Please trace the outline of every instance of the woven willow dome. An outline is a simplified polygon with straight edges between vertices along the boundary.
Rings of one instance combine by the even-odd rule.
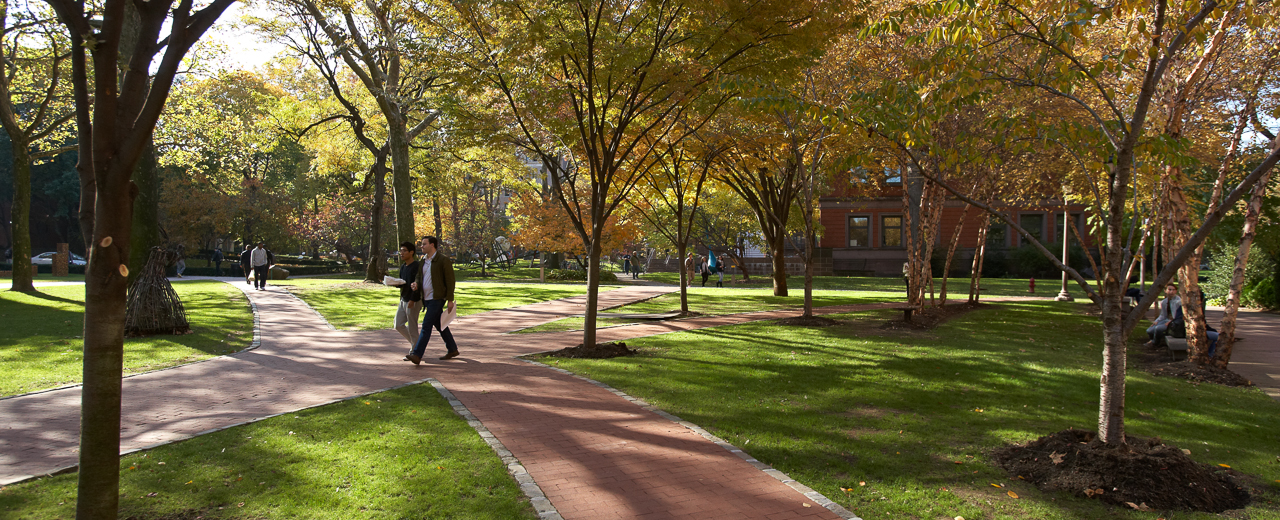
[[[128,290],[125,336],[141,336],[171,334],[186,334],[191,332],[182,302],[165,275],[166,267],[176,253],[154,246],[142,271]]]

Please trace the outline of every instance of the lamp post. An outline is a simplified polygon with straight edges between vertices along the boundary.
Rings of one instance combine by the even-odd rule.
[[[1062,217],[1062,240],[1063,244],[1062,261],[1065,266],[1069,264],[1069,239],[1068,218],[1069,216],[1068,209],[1064,206]],[[1056,301],[1067,302],[1074,300],[1068,291],[1068,278],[1065,269],[1062,274],[1061,290],[1055,299]]]

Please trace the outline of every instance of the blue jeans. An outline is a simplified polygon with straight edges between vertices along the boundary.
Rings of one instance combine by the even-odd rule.
[[[425,352],[426,346],[432,334],[432,327],[439,332],[441,336],[449,353],[457,352],[458,348],[449,328],[440,329],[440,322],[446,304],[446,300],[427,300],[424,307],[425,313],[420,333],[411,353],[412,355],[421,357]]]

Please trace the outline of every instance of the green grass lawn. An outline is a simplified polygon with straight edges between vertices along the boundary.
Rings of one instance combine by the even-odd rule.
[[[790,297],[777,297],[767,288],[704,288],[695,286],[688,289],[689,311],[707,315],[719,315],[787,308],[803,308],[803,291],[793,291]],[[815,307],[854,304],[862,304],[905,300],[904,293],[866,291],[862,292],[815,290],[813,300]],[[604,311],[611,313],[662,313],[680,310],[680,292],[674,292],[649,300]],[[534,327],[517,331],[523,333],[553,332],[583,329],[584,318],[565,318]],[[637,322],[637,320],[597,318],[597,326],[617,325]]]
[[[82,381],[82,346],[84,285],[38,288],[36,293],[0,292],[0,321],[6,325],[0,328],[0,395],[14,395]],[[190,335],[126,338],[124,350],[125,375],[179,365],[245,349],[252,340],[253,322],[252,313],[243,292],[221,282],[205,281],[188,281],[173,284],[184,305],[193,331]]]
[[[399,295],[398,289],[377,284],[357,282],[348,279],[312,278],[274,282],[277,285],[284,286],[314,308],[337,328],[345,330],[377,330],[391,327],[398,303]],[[455,287],[458,315],[466,315],[579,295],[587,292],[584,285],[520,284],[510,283],[460,282]],[[602,287],[602,291],[613,287]]]
[[[286,415],[121,457],[120,518],[147,518],[324,519],[373,518],[536,519],[537,515],[498,457],[430,385],[420,384]],[[69,473],[0,489],[0,517],[15,519],[73,519],[77,476]]]
[[[1003,304],[960,316],[930,332],[891,332],[877,327],[898,314],[895,310],[836,315],[842,325],[824,328],[783,327],[772,323],[752,323],[629,340],[627,345],[642,350],[639,356],[604,360],[542,358],[544,362],[602,381],[703,427],[838,502],[863,518],[975,519],[1218,518],[1208,514],[1138,512],[1117,509],[1063,492],[1044,493],[993,466],[991,451],[1007,443],[1027,441],[1068,427],[1097,430],[1101,337],[1099,319],[1084,315],[1080,304],[1023,302]],[[1255,388],[1231,388],[1156,377],[1131,368],[1127,388],[1127,429],[1131,435],[1158,436],[1191,452],[1196,461],[1225,465],[1257,477],[1263,491],[1239,518],[1280,519],[1280,405]]]

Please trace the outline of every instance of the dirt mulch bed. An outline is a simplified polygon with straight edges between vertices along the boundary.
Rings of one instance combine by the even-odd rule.
[[[1154,375],[1179,378],[1195,382],[1207,382],[1232,387],[1245,386],[1253,386],[1253,382],[1238,374],[1227,369],[1223,369],[1212,366],[1203,366],[1187,361],[1180,361],[1142,367],[1144,370]]]
[[[923,311],[913,311],[911,321],[907,322],[900,318],[885,322],[880,328],[892,330],[930,330],[953,318],[975,310],[989,308],[991,304],[964,302],[966,303],[950,304],[940,307],[926,307]]]
[[[1142,355],[1138,357],[1138,367],[1144,371],[1159,376],[1178,378],[1200,383],[1212,383],[1232,387],[1241,387],[1254,386],[1253,382],[1229,369],[1223,369],[1208,365],[1202,366],[1186,360],[1170,362],[1168,352],[1165,347],[1145,347]]]
[[[590,347],[584,347],[582,343],[574,347],[569,347],[546,354],[555,357],[591,359],[601,359],[628,356],[638,353],[638,351],[633,349],[628,348],[624,342],[612,342],[608,343],[598,344]]]
[[[1166,511],[1171,510],[1203,511],[1216,513],[1244,507],[1250,500],[1249,492],[1235,481],[1243,475],[1231,470],[1195,462],[1181,449],[1164,444],[1160,439],[1129,436],[1127,447],[1111,447],[1100,441],[1094,432],[1070,429],[1046,436],[1022,446],[1014,445],[995,450],[994,457],[998,464],[1012,475],[1030,481],[1042,490],[1062,490],[1079,496],[1090,497],[1125,508]]]
[[[818,327],[825,327],[839,325],[842,323],[841,321],[820,316],[812,316],[808,317],[800,316],[790,318],[780,319],[775,322],[776,324],[787,326]]]

